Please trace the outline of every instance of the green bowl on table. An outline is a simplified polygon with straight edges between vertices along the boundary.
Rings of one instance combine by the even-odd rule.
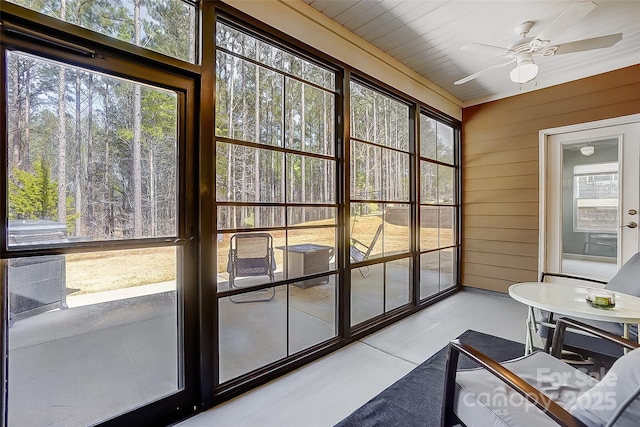
[[[605,309],[609,309],[615,307],[615,293],[604,289],[587,289],[585,295],[585,299],[587,303],[591,306],[597,308]]]

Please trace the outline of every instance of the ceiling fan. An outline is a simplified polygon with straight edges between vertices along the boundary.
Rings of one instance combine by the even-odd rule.
[[[555,45],[550,43],[565,30],[595,9],[597,5],[591,1],[574,3],[545,28],[535,37],[526,37],[534,23],[530,21],[524,22],[513,29],[522,37],[516,42],[506,48],[490,45],[473,43],[462,46],[460,50],[485,53],[510,59],[508,62],[492,66],[454,82],[455,85],[464,84],[494,69],[503,68],[516,62],[516,66],[510,73],[510,78],[515,83],[526,83],[534,79],[538,73],[538,67],[532,59],[536,56],[546,57],[603,48],[610,47],[622,39],[622,33],[619,33]]]

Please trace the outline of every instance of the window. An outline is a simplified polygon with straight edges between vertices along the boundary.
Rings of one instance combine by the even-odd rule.
[[[574,186],[574,232],[617,232],[618,216],[618,163],[598,163],[575,165],[573,174]]]
[[[393,98],[356,81],[351,81],[351,228],[350,232],[351,246],[351,326],[356,325],[411,302],[410,258],[384,261],[385,257],[400,254],[410,255],[410,194],[411,162],[409,128],[409,106]],[[381,257],[379,263],[371,265],[366,262]]]
[[[336,72],[219,19],[216,31],[216,132],[215,169],[217,220],[216,224],[219,331],[219,382],[228,381],[318,344],[336,336],[336,298],[337,282],[336,247],[337,223],[335,129]]]
[[[455,131],[453,127],[424,114],[420,114],[420,238],[420,298],[423,299],[456,285],[457,281],[455,273],[457,262],[456,256],[457,252],[456,219],[458,215],[457,201],[455,199],[456,190]]]

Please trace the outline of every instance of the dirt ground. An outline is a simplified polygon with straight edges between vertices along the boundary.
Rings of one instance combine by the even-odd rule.
[[[175,279],[176,259],[176,250],[172,247],[163,247],[116,251],[109,251],[67,255],[66,270],[67,287],[70,294],[76,295],[167,281]],[[384,253],[404,252],[408,250],[409,240],[409,228],[384,222],[384,236],[379,238],[372,252],[373,256],[382,254],[384,238]],[[335,247],[335,228],[295,229],[288,230],[288,244],[312,243],[326,245]],[[350,224],[353,228],[352,237],[366,244],[371,243],[382,217],[375,215],[357,217],[355,223]],[[421,228],[422,246],[437,247],[439,230],[441,240],[450,242],[452,231],[448,229]],[[220,273],[226,276],[226,267],[231,234],[224,234],[218,244],[217,268]],[[285,230],[271,232],[274,239],[274,247],[286,245]],[[275,249],[275,257],[279,269],[283,264],[283,251]],[[324,225],[332,223],[325,221],[307,222],[305,225]]]

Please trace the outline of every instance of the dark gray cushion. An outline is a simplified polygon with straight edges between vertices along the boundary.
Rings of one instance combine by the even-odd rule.
[[[637,426],[640,419],[640,349],[636,349],[618,359],[607,373],[597,385],[581,394],[570,409],[571,414],[589,426]]]
[[[613,278],[605,285],[605,289],[611,290],[635,296],[640,297],[640,251],[634,255],[624,264]]]

